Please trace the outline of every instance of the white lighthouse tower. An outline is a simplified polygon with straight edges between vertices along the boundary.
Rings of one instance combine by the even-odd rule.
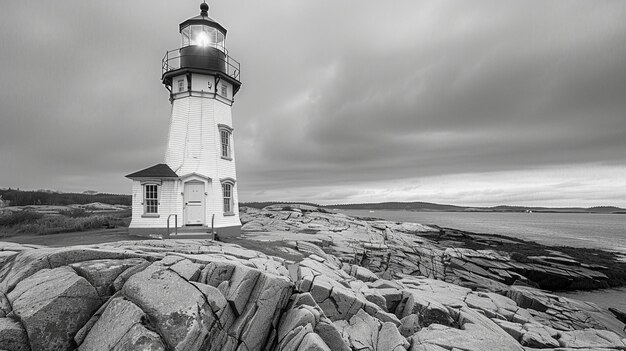
[[[225,45],[227,29],[208,16],[209,5],[202,3],[200,14],[181,23],[179,29],[182,39],[181,48],[167,52],[162,62],[162,81],[169,92],[172,106],[169,134],[164,162],[126,176],[133,180],[132,219],[129,230],[132,234],[147,235],[160,235],[166,233],[165,228],[179,226],[177,232],[197,235],[203,233],[210,235],[212,227],[218,235],[228,235],[238,233],[241,226],[238,210],[238,203],[231,107],[241,84],[239,63],[229,56]]]

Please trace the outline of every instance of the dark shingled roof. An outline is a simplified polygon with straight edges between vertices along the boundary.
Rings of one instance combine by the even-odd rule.
[[[137,178],[178,178],[178,176],[168,165],[164,164],[158,164],[153,166],[136,172],[125,176],[130,179]]]

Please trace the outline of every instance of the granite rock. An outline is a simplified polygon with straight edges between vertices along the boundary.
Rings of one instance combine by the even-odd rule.
[[[28,338],[26,331],[20,323],[10,318],[0,318],[0,349],[4,350],[25,351],[31,350],[30,349]]]
[[[75,348],[74,337],[77,332],[98,308],[102,302],[94,287],[85,279],[79,276],[70,268],[66,266],[53,269],[43,269],[16,284],[14,289],[7,296],[13,307],[13,313],[25,328],[32,349],[71,350]]]
[[[291,261],[234,245],[205,240],[152,240],[120,242],[55,249],[0,243],[0,252],[5,251],[0,266],[0,349],[59,349],[100,350],[268,350],[422,350],[541,350],[626,349],[621,331],[624,326],[609,313],[594,305],[560,297],[543,290],[510,284],[533,276],[529,272],[555,264],[550,273],[569,274],[580,269],[576,262],[539,256],[523,264],[497,251],[446,247],[419,235],[437,230],[427,226],[358,219],[303,205],[276,205],[263,210],[243,209],[242,214],[246,240],[284,240],[301,250],[300,255],[290,255]],[[603,280],[600,274],[585,272],[587,279]]]

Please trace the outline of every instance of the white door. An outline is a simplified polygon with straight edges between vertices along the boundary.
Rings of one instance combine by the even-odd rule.
[[[184,191],[185,225],[205,225],[205,212],[204,208],[205,204],[204,183],[200,182],[187,182],[184,187]]]

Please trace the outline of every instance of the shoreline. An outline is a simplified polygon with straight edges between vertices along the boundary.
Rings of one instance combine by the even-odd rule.
[[[503,290],[506,286],[525,285],[553,292],[570,291],[586,291],[626,286],[626,262],[621,261],[625,255],[600,249],[578,248],[560,245],[547,245],[499,234],[482,234],[451,228],[352,215],[311,206],[271,205],[263,209],[243,208],[242,217],[244,237],[268,242],[305,241],[317,244],[326,252],[340,256],[342,259],[365,262],[367,268],[375,272],[400,275],[420,275],[443,280],[474,289],[487,287],[491,290]],[[304,216],[321,217],[320,221],[310,222]],[[345,253],[353,250],[353,259]],[[242,245],[247,245],[242,241],[237,241]],[[406,245],[414,246],[409,249]]]
[[[564,245],[548,245],[529,240],[515,238],[500,234],[478,233],[451,228],[435,226],[445,231],[444,237],[451,232],[456,234],[453,236],[463,243],[463,247],[479,250],[484,249],[495,249],[499,251],[504,251],[521,258],[523,260],[538,256],[547,256],[559,251],[572,258],[582,265],[587,265],[605,272],[609,272],[617,268],[620,271],[614,276],[609,274],[609,278],[616,277],[618,281],[610,281],[608,288],[626,287],[626,261],[625,263],[626,255],[620,251],[613,251],[595,248],[582,248]],[[551,290],[554,291],[578,291],[576,290]],[[521,253],[514,249],[522,249]],[[568,262],[565,260],[560,260],[561,262]],[[426,235],[423,237],[430,237]]]
[[[466,248],[474,250],[493,250],[506,252],[513,258],[521,263],[536,262],[553,265],[563,264],[572,265],[580,264],[583,268],[592,268],[598,270],[607,275],[606,286],[600,285],[583,286],[575,288],[542,286],[539,287],[555,293],[565,292],[586,291],[626,287],[626,253],[616,250],[614,251],[596,248],[582,248],[564,245],[548,245],[529,240],[517,238],[501,234],[485,233],[480,233],[440,226],[436,224],[424,224],[440,231],[436,232],[414,233],[417,235],[452,248]],[[387,219],[365,216],[351,216],[366,221],[389,221]],[[556,262],[550,262],[550,256],[559,253]]]
[[[339,212],[348,215],[366,217],[380,217],[391,221],[421,223],[433,223],[440,227],[453,228],[473,233],[481,233],[518,238],[550,246],[566,246],[586,248],[596,248],[626,255],[626,239],[623,222],[620,217],[601,214],[593,214],[545,213],[535,216],[523,213],[509,213],[431,212],[397,211],[384,210],[373,212],[358,210],[347,210]]]

